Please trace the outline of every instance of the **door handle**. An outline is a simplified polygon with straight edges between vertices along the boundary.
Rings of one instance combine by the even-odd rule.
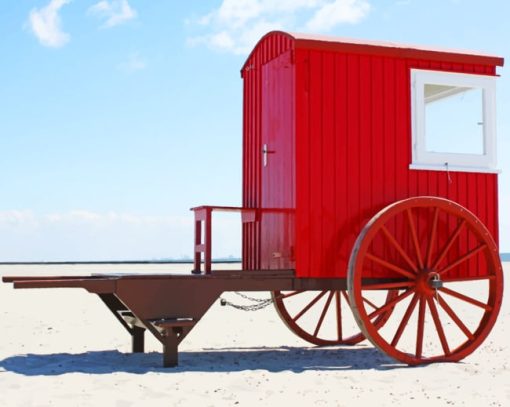
[[[267,155],[275,153],[275,151],[269,150],[267,144],[263,144],[262,154],[263,158],[263,166],[266,167],[267,165]]]

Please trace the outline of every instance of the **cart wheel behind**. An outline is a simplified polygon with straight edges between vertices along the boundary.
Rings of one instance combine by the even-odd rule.
[[[502,302],[503,280],[502,270],[497,247],[484,225],[470,212],[461,206],[446,199],[431,197],[417,197],[400,201],[385,208],[372,218],[359,235],[350,258],[348,277],[349,295],[354,316],[361,330],[374,345],[396,360],[409,364],[451,361],[458,361],[473,352],[486,338],[494,324]],[[402,290],[392,301],[375,310],[367,307],[362,294],[365,290]],[[379,329],[374,322],[381,313],[386,313],[390,309],[394,309],[383,329]]]
[[[345,290],[333,290],[311,291],[276,291],[272,293],[275,306],[279,315],[290,330],[303,339],[311,343],[322,346],[333,345],[354,345],[366,339],[360,331],[349,310],[349,298]],[[398,293],[394,290],[387,293],[373,293],[377,298],[371,298],[371,303],[375,303],[381,306],[396,297]],[[377,318],[375,322],[377,326],[382,326],[388,318],[391,310]]]

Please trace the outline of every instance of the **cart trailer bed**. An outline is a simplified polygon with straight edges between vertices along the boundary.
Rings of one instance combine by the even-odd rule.
[[[93,294],[97,295],[132,337],[132,352],[144,352],[144,334],[147,329],[163,344],[163,365],[167,367],[176,366],[178,362],[178,346],[222,293],[230,291],[283,291],[302,292],[312,290],[332,290],[343,291],[347,289],[345,279],[297,279],[293,270],[214,270],[209,274],[191,274],[174,273],[156,274],[110,273],[74,276],[3,276],[3,283],[12,283],[15,289],[58,288],[82,288]]]

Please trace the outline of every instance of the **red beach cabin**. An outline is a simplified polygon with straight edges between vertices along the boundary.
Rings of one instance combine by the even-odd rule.
[[[262,208],[258,221],[243,224],[243,269],[295,269],[298,277],[346,277],[348,260],[356,238],[367,221],[382,208],[396,201],[415,196],[432,196],[448,198],[473,212],[486,226],[496,240],[498,235],[498,204],[494,114],[496,66],[503,66],[503,58],[474,53],[281,32],[275,31],[263,36],[240,71],[244,82],[243,165],[243,208]]]

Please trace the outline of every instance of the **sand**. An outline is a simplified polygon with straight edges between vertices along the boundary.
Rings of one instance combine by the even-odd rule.
[[[272,306],[258,312],[243,312],[215,304],[181,345],[180,366],[172,369],[161,368],[161,346],[148,334],[146,341],[147,354],[129,354],[130,338],[97,297],[79,289],[13,290],[10,285],[0,283],[0,309],[2,333],[0,344],[0,406],[237,406],[267,405],[318,406],[510,406],[510,304],[505,297],[497,323],[489,337],[477,351],[459,363],[444,363],[412,368],[396,363],[375,349],[366,341],[355,347],[316,348],[301,340],[286,328]],[[0,267],[0,275],[62,274],[110,271],[169,271],[183,266],[76,266]],[[506,271],[510,273],[510,263],[506,263]]]

